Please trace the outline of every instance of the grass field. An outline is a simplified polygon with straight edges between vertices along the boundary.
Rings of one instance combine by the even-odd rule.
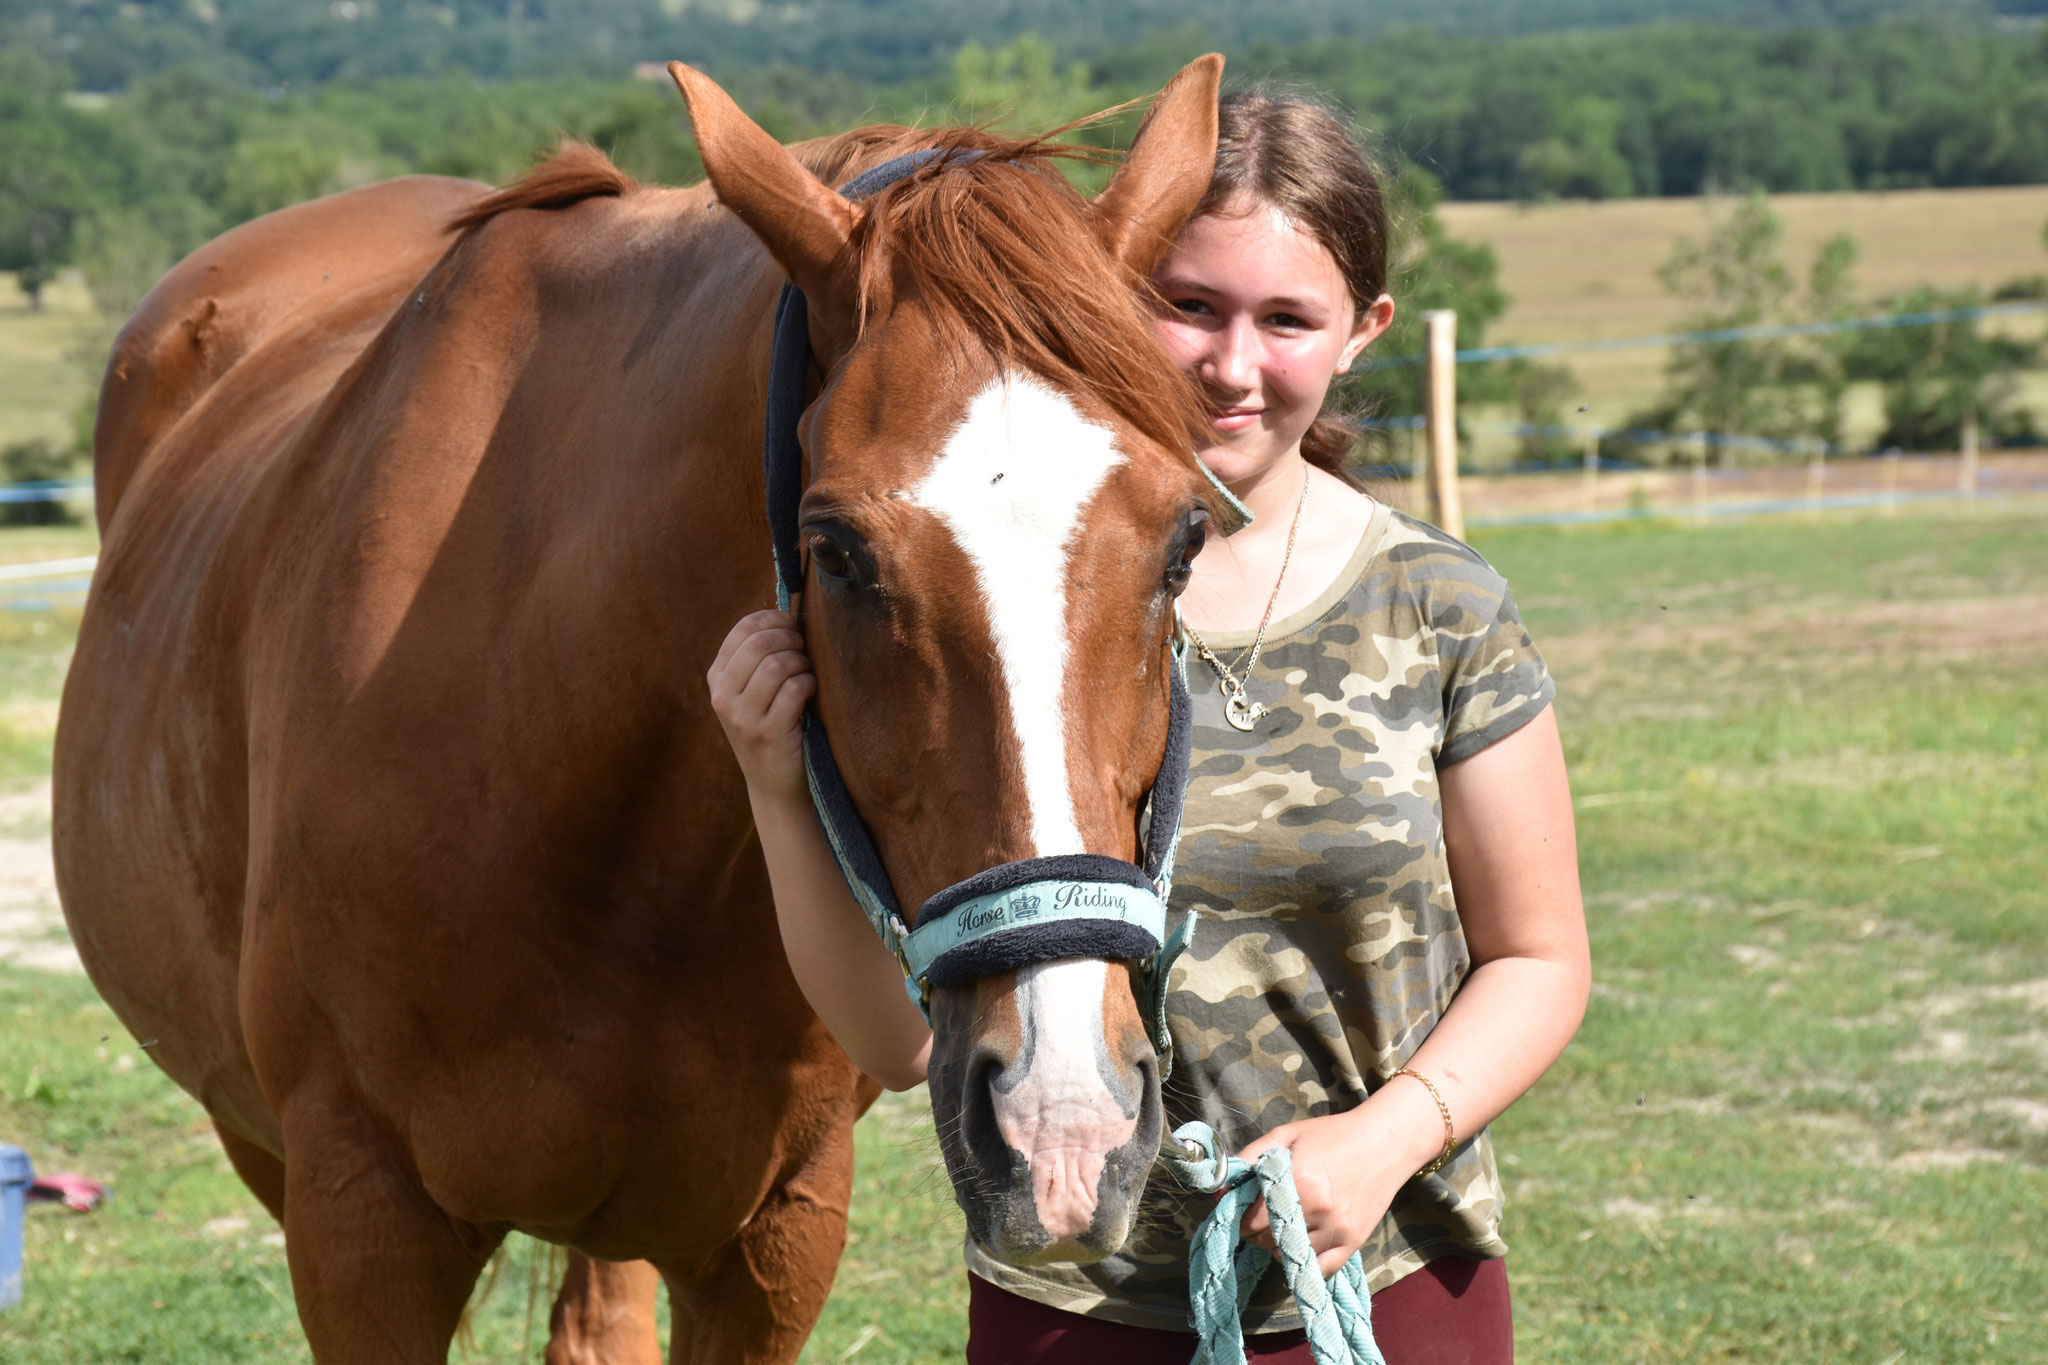
[[[1480,546],[1509,576],[1556,674],[1574,784],[1597,977],[1588,1022],[1558,1067],[1495,1128],[1505,1164],[1521,1358],[1533,1362],[1926,1362],[2048,1360],[2048,809],[2048,513],[2038,502],[1921,516],[1491,533]],[[40,1165],[110,1178],[117,1197],[91,1217],[38,1208],[30,1217],[28,1301],[0,1318],[0,1358],[11,1365],[304,1360],[277,1232],[228,1171],[196,1108],[153,1069],[81,979],[0,968],[0,1134],[29,1148]],[[853,1239],[806,1362],[957,1360],[964,1295],[954,1215],[919,1095],[886,1098],[862,1125]],[[13,729],[5,769],[16,789],[36,781],[48,738],[33,731],[60,677],[71,625],[64,617],[0,615],[0,705]],[[548,1301],[546,1253],[523,1241],[508,1253],[457,1359],[538,1360]]]
[[[1692,306],[1665,293],[1655,273],[1681,237],[1704,238],[1711,225],[1707,200],[1672,198],[1528,205],[1474,202],[1445,204],[1439,212],[1454,237],[1493,245],[1511,307],[1486,336],[1488,345],[1651,336],[1682,329]],[[1833,233],[1847,232],[1858,240],[1857,291],[1875,313],[1880,298],[1924,284],[1991,290],[2010,279],[2047,273],[2048,186],[1775,195],[1770,204],[1785,224],[1784,259],[1802,281],[1816,248]],[[1616,424],[1660,392],[1669,351],[1652,348],[1562,357],[1576,378],[1586,421]],[[1875,390],[1853,392],[1849,415],[1852,436],[1868,440],[1881,426]],[[2025,400],[2048,412],[2048,379],[2026,376]],[[2001,325],[2038,336],[2041,323],[2017,319]]]
[[[94,323],[93,303],[79,275],[68,271],[44,290],[44,310],[31,313],[12,272],[0,272],[0,449],[18,441],[45,439],[67,446],[73,439],[73,414],[91,387],[82,364],[71,354]]]

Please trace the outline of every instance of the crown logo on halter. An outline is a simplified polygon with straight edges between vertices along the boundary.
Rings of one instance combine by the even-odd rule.
[[[1028,919],[1036,916],[1041,904],[1041,899],[1036,893],[1026,892],[1009,900],[1008,905],[1014,919]]]

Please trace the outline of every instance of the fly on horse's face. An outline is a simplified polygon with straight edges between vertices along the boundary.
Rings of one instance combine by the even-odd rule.
[[[712,183],[804,291],[825,383],[802,423],[810,477],[799,511],[804,623],[832,754],[905,908],[990,867],[1074,853],[1138,862],[1139,819],[1167,748],[1173,600],[1206,533],[1211,493],[1190,453],[1200,401],[1149,333],[1134,291],[1206,189],[1214,159],[1217,58],[1193,63],[1160,96],[1128,160],[1092,204],[1069,190],[1034,147],[989,141],[980,158],[943,157],[865,205],[851,205],[801,168],[696,73],[677,67]],[[1123,1244],[1161,1137],[1158,1060],[1135,998],[1131,961],[1097,956],[1048,959],[933,990],[930,1089],[945,1159],[974,1238],[1011,1263],[1097,1259]]]

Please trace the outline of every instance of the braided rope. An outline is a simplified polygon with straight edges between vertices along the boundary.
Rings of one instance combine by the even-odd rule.
[[[1199,1347],[1191,1365],[1247,1365],[1240,1318],[1270,1257],[1280,1261],[1289,1289],[1295,1295],[1316,1365],[1387,1365],[1371,1331],[1370,1297],[1365,1288],[1362,1256],[1356,1253],[1327,1282],[1320,1273],[1292,1175],[1291,1151],[1281,1146],[1265,1150],[1253,1164],[1223,1153],[1210,1126],[1194,1121],[1177,1129],[1165,1155],[1182,1182],[1195,1191],[1220,1194],[1215,1208],[1195,1232],[1190,1251],[1190,1298]],[[1270,1254],[1238,1239],[1242,1216],[1263,1195],[1279,1252]]]

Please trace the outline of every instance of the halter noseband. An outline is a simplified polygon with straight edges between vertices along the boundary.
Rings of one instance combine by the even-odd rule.
[[[1142,867],[1101,854],[1067,854],[1018,860],[981,872],[930,897],[908,928],[882,860],[838,770],[821,720],[812,707],[805,711],[802,749],[814,805],[840,869],[866,918],[904,970],[908,995],[928,1020],[931,987],[947,987],[1038,962],[1076,956],[1142,960],[1139,999],[1164,1068],[1172,1064],[1163,1011],[1167,970],[1184,947],[1195,918],[1191,911],[1169,936],[1165,912],[1187,783],[1192,719],[1182,647],[1176,639],[1170,676],[1169,733],[1165,754],[1150,795]],[[786,611],[804,583],[798,540],[798,508],[803,490],[802,455],[797,433],[804,409],[810,348],[805,295],[793,285],[784,285],[778,305],[771,354],[764,433],[764,475],[779,605]],[[839,189],[848,199],[866,199],[946,153],[930,149],[904,155],[866,172]],[[983,153],[967,150],[959,158],[977,160]]]

